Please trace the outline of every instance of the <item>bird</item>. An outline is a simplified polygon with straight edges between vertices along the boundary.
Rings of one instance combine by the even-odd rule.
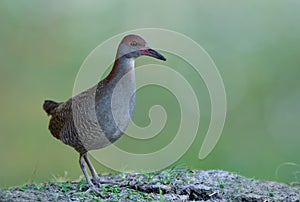
[[[87,192],[94,191],[100,195],[100,186],[101,188],[100,178],[88,157],[89,151],[103,148],[113,143],[123,135],[131,119],[135,104],[135,94],[136,88],[134,67],[136,59],[141,56],[149,56],[161,60],[166,61],[165,57],[157,51],[149,47],[148,43],[140,35],[130,34],[124,37],[119,44],[112,69],[106,77],[90,88],[72,97],[64,102],[58,102],[50,100],[45,100],[43,104],[44,111],[50,116],[50,120],[48,128],[53,136],[63,142],[63,143],[72,147],[79,153],[79,164],[87,182],[89,187]],[[90,178],[86,169],[87,164],[93,179]]]

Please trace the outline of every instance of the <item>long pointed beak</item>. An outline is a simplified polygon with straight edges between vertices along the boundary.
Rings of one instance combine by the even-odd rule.
[[[141,55],[145,55],[156,58],[161,60],[166,61],[166,58],[161,54],[155,50],[154,50],[150,48],[145,48],[147,49],[141,49],[140,51]]]

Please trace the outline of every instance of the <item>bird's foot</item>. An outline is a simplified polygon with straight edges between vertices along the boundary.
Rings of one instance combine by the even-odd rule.
[[[95,177],[94,175],[92,179],[93,183],[93,184],[97,185],[100,189],[101,185],[101,179],[97,174]]]
[[[102,193],[101,195],[100,189],[96,188],[93,184],[93,186],[89,186],[89,188],[83,193],[89,193],[93,191],[97,194],[99,195],[99,197],[103,198]]]

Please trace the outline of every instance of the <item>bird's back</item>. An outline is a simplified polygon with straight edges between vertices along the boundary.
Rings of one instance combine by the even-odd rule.
[[[119,127],[121,123],[117,123],[113,114],[111,105],[114,88],[114,84],[109,84],[104,81],[101,81],[95,86],[77,95],[62,103],[58,103],[54,106],[55,101],[45,101],[44,108],[45,110],[51,117],[49,125],[49,129],[54,137],[59,139],[66,144],[71,146],[76,149],[80,154],[90,150],[102,148],[110,144],[115,141],[120,137],[130,121],[130,117],[123,117],[122,122],[125,128]],[[132,111],[130,108],[129,103],[126,105],[120,105],[116,106],[116,110],[122,112],[125,110],[130,110],[130,116],[133,110],[134,101],[134,96],[132,102]],[[51,103],[51,110],[48,109]]]

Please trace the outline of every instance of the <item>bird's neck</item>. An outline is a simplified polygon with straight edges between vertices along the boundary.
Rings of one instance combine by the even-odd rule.
[[[116,80],[115,81],[120,79],[127,73],[134,70],[135,59],[133,58],[128,58],[124,56],[123,57],[117,58],[114,63],[113,67],[111,71],[107,77],[106,80],[109,82]]]

